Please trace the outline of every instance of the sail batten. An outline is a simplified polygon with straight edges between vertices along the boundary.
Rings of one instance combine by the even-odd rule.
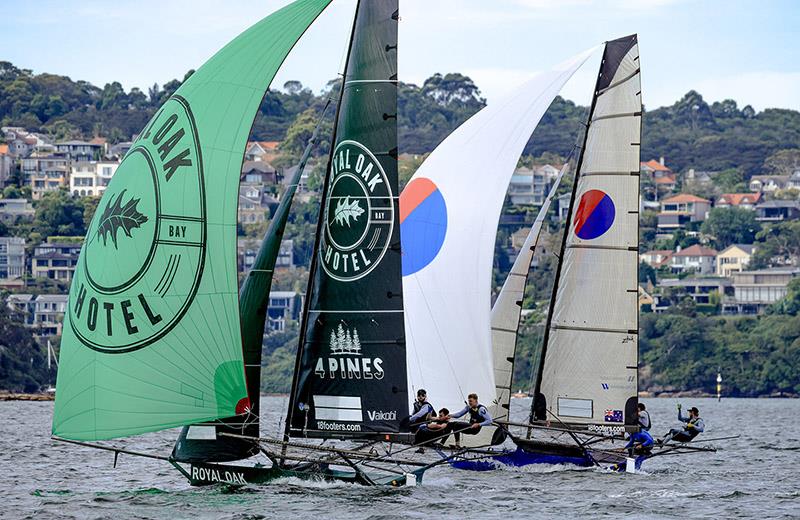
[[[533,415],[535,419],[548,420],[552,418],[572,424],[594,425],[615,432],[636,423],[638,343],[638,262],[639,150],[642,111],[637,38],[633,36],[607,42],[590,113],[588,126],[577,172],[548,319],[535,392]]]
[[[61,348],[53,431],[59,437],[77,440],[96,440],[137,434],[241,414],[248,408],[238,308],[238,282],[236,268],[236,218],[241,160],[251,126],[264,93],[292,46],[328,4],[330,0],[298,0],[262,20],[223,48],[193,74],[156,113],[127,154],[105,192],[87,234],[71,288]]]

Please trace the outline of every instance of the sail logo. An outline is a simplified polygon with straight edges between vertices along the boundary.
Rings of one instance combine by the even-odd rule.
[[[608,194],[600,190],[593,189],[585,192],[581,197],[574,219],[574,232],[580,238],[586,240],[596,239],[604,234],[610,229],[614,222],[616,212],[614,203]]]
[[[151,345],[174,328],[187,311],[198,289],[205,262],[206,234],[206,205],[202,158],[194,118],[188,102],[180,96],[172,96],[157,113],[125,156],[105,192],[91,223],[72,282],[67,319],[77,338],[87,347],[100,352],[115,354],[130,352]]]
[[[330,332],[329,346],[330,356],[318,358],[315,367],[315,374],[322,379],[365,380],[373,379],[380,380],[384,378],[383,361],[380,357],[366,357],[362,355],[361,341],[357,329],[349,330],[340,323],[337,329]]]
[[[320,258],[323,269],[333,279],[344,282],[350,282],[362,278],[376,268],[387,250],[393,229],[395,216],[393,193],[387,176],[380,163],[370,151],[360,143],[346,139],[337,145],[331,163],[330,184],[324,210],[325,223]]]
[[[413,179],[404,189],[399,200],[402,252],[402,275],[406,276],[416,273],[431,263],[436,257],[443,246],[447,228],[447,209],[443,195],[435,183],[429,179],[421,177]]]
[[[367,413],[370,421],[397,421],[397,411],[368,411]]]

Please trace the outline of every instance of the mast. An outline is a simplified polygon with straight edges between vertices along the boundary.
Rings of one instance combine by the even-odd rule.
[[[563,260],[567,242],[567,238],[572,221],[572,217],[577,190],[579,177],[582,165],[586,143],[588,138],[588,131],[596,103],[602,71],[597,78],[591,103],[584,129],[583,141],[579,148],[579,153],[577,161],[567,216],[563,230],[561,243],[559,251],[557,268],[551,294],[550,303],[542,341],[542,347],[539,358],[539,365],[536,377],[530,415],[531,420],[546,420],[546,405],[541,394],[541,384],[545,357],[554,310],[554,304],[556,297],[563,264]],[[605,49],[600,68],[602,70],[605,59]]]
[[[397,0],[372,0],[358,4],[344,78],[329,169],[325,181],[313,263],[306,300],[303,325],[287,422],[290,435],[317,437],[366,437],[404,431],[407,414],[406,362],[401,271],[397,163]]]
[[[639,155],[642,110],[637,39],[634,35],[607,42],[594,93],[565,228],[546,326],[532,409],[532,420],[546,420],[551,415],[561,422],[618,433],[625,427],[635,428],[638,380],[638,312],[637,293],[639,186]]]

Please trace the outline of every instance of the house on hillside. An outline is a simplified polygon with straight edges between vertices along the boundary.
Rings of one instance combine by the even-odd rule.
[[[658,286],[661,293],[657,300],[656,311],[661,312],[670,306],[678,303],[687,296],[691,297],[696,305],[711,305],[721,302],[726,294],[730,294],[731,280],[727,278],[711,277],[688,277],[683,279],[666,279],[659,281]]]
[[[640,163],[640,173],[645,173],[649,174],[654,178],[666,176],[672,176],[674,175],[671,169],[665,165],[665,161],[664,157],[660,157],[659,160],[653,159],[649,161]]]
[[[22,173],[27,183],[31,188],[33,200],[39,200],[46,193],[50,191],[55,191],[63,187],[68,186],[69,168],[69,160],[63,157],[52,155],[46,155],[36,152],[21,160]]]
[[[110,182],[120,163],[116,161],[91,161],[87,162],[81,161],[72,164],[69,182],[69,192],[76,196],[101,196]]]
[[[60,336],[62,332],[64,315],[67,308],[68,294],[43,294],[39,295],[23,294],[11,294],[7,297],[6,304],[10,309],[18,314],[24,325],[32,330],[33,335],[40,338],[54,336]]]
[[[714,171],[700,171],[690,168],[684,175],[684,179],[686,183],[690,184],[694,184],[703,186],[707,186],[713,184],[713,177],[718,173]]]
[[[701,222],[706,219],[711,208],[711,201],[694,195],[682,193],[661,201],[661,211],[658,215],[658,229],[662,231],[668,231],[683,228],[691,222]]]
[[[751,244],[734,244],[729,246],[718,254],[716,260],[716,272],[717,276],[729,277],[735,272],[741,272],[749,265],[756,247]]]
[[[263,161],[245,161],[242,166],[241,175],[240,179],[242,183],[262,185],[271,184],[276,184],[280,182],[279,176],[277,170],[270,163]]]
[[[31,204],[27,199],[22,198],[16,199],[8,199],[0,198],[0,222],[7,224],[11,224],[22,221],[32,221],[36,213]]]
[[[715,203],[715,207],[722,208],[735,207],[752,210],[755,209],[756,204],[761,200],[761,192],[755,193],[726,193],[719,196]]]
[[[511,203],[515,205],[533,205],[533,170],[525,167],[520,167],[515,170],[510,180],[507,194]]]
[[[787,293],[787,286],[790,281],[800,275],[800,268],[792,267],[783,267],[752,271],[743,271],[732,274],[734,295],[723,300],[723,313],[730,314],[761,314],[771,305],[784,298]]]
[[[268,323],[268,330],[275,332],[280,332],[284,331],[289,320],[296,321],[299,319],[302,308],[303,297],[295,291],[271,291],[269,295],[269,301],[267,313]]]
[[[795,200],[771,200],[760,203],[756,207],[756,220],[763,222],[780,222],[800,218],[800,202]]]
[[[71,161],[91,161],[100,158],[103,154],[105,147],[103,143],[91,141],[91,142],[76,140],[69,140],[67,141],[56,142],[56,155],[67,159]]]
[[[23,278],[25,271],[25,248],[26,242],[24,238],[18,237],[0,237],[0,287],[9,288],[24,286]]]
[[[644,262],[654,268],[658,269],[658,268],[669,264],[669,259],[675,253],[671,250],[652,250],[640,254],[639,256],[640,262]]]
[[[789,175],[758,175],[751,177],[749,184],[750,191],[755,192],[771,193],[780,190],[785,189],[789,179]]]
[[[244,157],[245,161],[254,161],[273,162],[278,155],[278,148],[280,143],[277,141],[249,141],[247,145]]]
[[[714,273],[716,269],[716,257],[718,253],[716,250],[696,244],[684,249],[678,248],[674,254],[670,257],[669,262],[670,268],[673,273],[692,272],[704,275],[709,275]]]
[[[8,144],[0,144],[0,188],[2,188],[6,183],[14,170],[14,158],[10,152]]]
[[[34,278],[45,278],[65,282],[70,282],[74,274],[77,265],[82,243],[42,243],[34,248],[31,266],[31,273]]]

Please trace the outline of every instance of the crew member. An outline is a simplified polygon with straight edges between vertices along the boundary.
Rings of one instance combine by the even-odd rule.
[[[450,430],[454,433],[456,446],[460,446],[460,432],[469,435],[475,435],[479,433],[482,427],[491,425],[493,420],[486,407],[479,403],[477,394],[473,393],[468,395],[467,406],[457,413],[448,416],[448,420],[454,418],[459,418],[469,413],[469,422],[454,422],[450,423]]]
[[[448,418],[450,411],[446,408],[442,408],[439,411],[439,415],[429,422],[419,426],[414,438],[414,444],[425,444],[434,439],[440,438],[439,443],[443,443],[446,437],[450,432],[451,425]]]
[[[653,437],[645,430],[641,430],[638,432],[634,433],[630,436],[629,441],[623,449],[628,449],[631,456],[638,455],[646,455],[650,454],[654,441]]]
[[[648,411],[647,413],[646,407],[644,403],[638,403],[638,423],[641,429],[648,432],[651,428],[651,421],[650,416]]]
[[[412,433],[416,433],[422,424],[423,425],[430,420],[436,417],[436,413],[434,408],[427,400],[427,394],[425,389],[419,389],[417,392],[417,397],[413,405],[413,414],[409,419],[409,428]]]
[[[704,431],[705,424],[699,414],[699,410],[695,407],[691,408],[687,417],[682,416],[681,404],[677,404],[678,415],[678,419],[682,422],[686,423],[683,429],[672,429],[666,434],[664,438],[659,441],[659,444],[665,444],[671,440],[679,442],[687,442],[692,440],[700,433]]]

